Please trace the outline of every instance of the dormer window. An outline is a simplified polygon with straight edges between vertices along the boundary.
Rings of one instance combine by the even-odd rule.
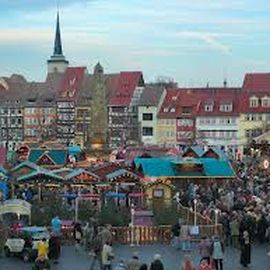
[[[270,108],[270,97],[266,96],[264,96],[261,101],[262,105],[262,107],[268,108],[269,106]]]
[[[213,111],[214,103],[212,102],[209,102],[205,103],[205,104],[204,108],[205,112],[212,112]]]
[[[233,106],[231,102],[228,102],[220,104],[220,111],[223,112],[231,112],[233,108]]]
[[[250,107],[252,108],[254,108],[258,107],[259,103],[259,99],[255,96],[254,96],[250,98]]]

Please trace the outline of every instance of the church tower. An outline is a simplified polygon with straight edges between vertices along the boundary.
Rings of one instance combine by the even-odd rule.
[[[68,66],[69,62],[66,60],[64,54],[63,56],[61,37],[60,27],[59,16],[59,12],[57,12],[56,30],[55,35],[54,46],[54,50],[53,54],[47,62],[48,75],[49,73],[53,73],[56,72],[60,73],[64,73]]]

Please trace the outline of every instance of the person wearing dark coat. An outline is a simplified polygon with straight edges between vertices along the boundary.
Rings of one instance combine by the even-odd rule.
[[[53,263],[57,263],[58,260],[60,256],[61,246],[59,237],[53,233],[52,233],[50,238],[49,241],[49,258],[55,262]]]
[[[240,245],[241,249],[240,262],[244,267],[248,267],[248,266],[251,262],[251,252],[250,235],[249,233],[246,229],[241,236],[240,239]]]
[[[154,259],[152,263],[151,262],[150,270],[164,270],[164,267],[162,262],[161,261],[161,256],[158,254],[157,253],[154,257]]]

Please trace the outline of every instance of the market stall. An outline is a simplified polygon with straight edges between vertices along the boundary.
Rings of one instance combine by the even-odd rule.
[[[6,214],[16,214],[18,221],[20,221],[22,215],[23,216],[28,216],[29,224],[31,224],[31,204],[23,200],[17,199],[13,199],[11,200],[7,200],[1,205],[0,206],[0,216],[2,216]]]

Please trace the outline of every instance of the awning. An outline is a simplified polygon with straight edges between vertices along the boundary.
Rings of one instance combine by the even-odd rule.
[[[31,216],[31,204],[25,201],[17,199],[13,199],[15,200],[9,200],[5,201],[3,205],[0,205],[0,215],[1,215],[9,213],[13,213],[19,215],[24,215]]]

